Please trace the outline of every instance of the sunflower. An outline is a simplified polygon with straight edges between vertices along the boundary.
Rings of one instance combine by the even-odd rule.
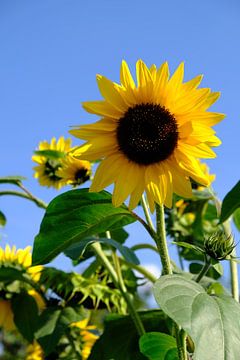
[[[23,269],[27,271],[33,280],[37,282],[39,280],[43,266],[39,265],[35,266],[31,266],[32,263],[31,246],[27,246],[26,248],[22,249],[16,249],[16,246],[11,247],[7,244],[5,248],[0,247],[0,267],[14,267]]]
[[[32,261],[31,252],[30,253],[31,247],[29,246],[24,249],[18,249],[18,251],[14,245],[12,248],[8,244],[4,249],[0,247],[0,268],[15,268],[20,270],[24,270],[28,273],[32,280],[36,282],[39,280],[41,272],[43,267],[39,265],[40,266],[31,266]],[[3,327],[5,330],[10,331],[14,330],[16,328],[14,323],[12,307],[11,306],[11,298],[13,294],[9,289],[4,287],[0,286],[1,290],[0,299],[0,327]],[[42,311],[45,307],[45,302],[41,295],[37,291],[33,289],[29,289],[28,294],[34,298],[37,304],[39,311]]]
[[[88,325],[89,319],[90,318],[86,318],[86,319],[76,322],[72,323],[70,327],[75,327],[80,329],[80,333],[82,344],[82,353],[81,351],[82,360],[87,360],[91,352],[91,350],[94,344],[99,337],[95,333],[94,335],[93,331],[96,330],[96,326],[92,325]]]
[[[89,161],[81,160],[78,159],[74,157],[70,154],[69,154],[63,159],[62,163],[62,167],[57,171],[57,175],[61,178],[63,182],[73,186],[77,186],[82,184],[88,180],[90,179],[91,169],[91,165]]]
[[[100,120],[93,124],[77,127],[69,132],[74,136],[88,141],[75,151],[74,155],[90,161],[98,159],[102,160],[96,172],[90,191],[98,192],[114,182],[113,201],[114,206],[118,206],[130,196],[129,208],[135,208],[138,203],[143,192],[146,192],[151,210],[154,210],[154,202],[171,207],[173,192],[181,196],[189,198],[192,194],[190,178],[205,186],[209,186],[209,180],[202,170],[196,158],[212,158],[216,156],[211,147],[217,146],[222,142],[215,136],[215,132],[211,127],[224,118],[223,114],[205,111],[219,98],[219,92],[211,92],[209,88],[198,88],[202,78],[201,74],[190,81],[183,82],[184,66],[182,62],[170,79],[167,61],[158,68],[153,64],[149,69],[143,61],[139,60],[136,65],[137,84],[136,85],[125,61],[122,62],[120,77],[121,81],[120,85],[109,80],[105,76],[97,75],[98,86],[104,100],[84,102],[83,106],[86,111],[102,116]]]
[[[62,158],[70,151],[71,145],[71,138],[65,140],[64,137],[60,137],[57,142],[56,138],[52,138],[50,144],[46,141],[40,142],[37,150],[37,154],[32,156],[32,160],[38,164],[38,165],[33,168],[35,171],[34,177],[38,179],[40,185],[49,187],[53,187],[58,189],[67,184],[60,180],[63,180],[57,175],[57,171],[62,167]]]

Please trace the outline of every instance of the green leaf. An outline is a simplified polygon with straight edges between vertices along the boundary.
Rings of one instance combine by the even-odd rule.
[[[105,191],[98,193],[89,193],[87,188],[78,190],[72,190],[56,197],[49,205],[47,209],[40,228],[40,232],[36,237],[34,242],[33,257],[33,265],[44,264],[52,260],[53,258],[66,249],[72,244],[76,243],[89,236],[107,231],[109,228],[114,229],[120,228],[135,221],[136,220],[124,204],[116,209],[112,204],[111,194]]]
[[[210,277],[214,279],[218,279],[219,277],[223,275],[223,268],[221,264],[219,263],[215,263],[217,264],[212,265],[208,271],[207,272],[206,276]],[[203,264],[195,263],[194,262],[189,265],[189,271],[193,274],[198,274],[202,269],[204,265]]]
[[[122,244],[125,242],[129,235],[125,229],[121,228],[117,229],[115,229],[111,230],[110,235],[111,233],[111,238]],[[100,236],[98,237],[104,237],[107,235],[103,233],[98,235]]]
[[[140,353],[139,346],[139,336],[131,317],[114,314],[107,317],[105,323],[104,332],[95,344],[89,357],[88,360],[104,360],[108,359],[121,360],[146,360],[146,357]],[[168,334],[168,328],[166,322],[166,318],[162,311],[158,310],[150,310],[143,312],[139,312],[139,314],[146,330],[147,331],[160,331]]]
[[[36,155],[43,156],[50,159],[54,159],[53,160],[65,157],[66,154],[63,152],[55,150],[51,150],[47,149],[49,150],[40,150],[34,151],[35,156]]]
[[[4,213],[0,211],[0,226],[5,226],[6,224],[6,218],[4,214],[2,214]]]
[[[71,307],[62,308],[56,307],[50,307],[41,314],[40,319],[40,325],[38,329],[35,334],[37,340],[40,344],[43,349],[46,356],[50,354],[54,350],[63,334],[67,331],[69,325],[73,322],[78,321],[83,319],[83,316],[78,313]]]
[[[87,247],[95,242],[100,242],[111,247],[113,247],[118,250],[125,259],[128,262],[136,265],[140,264],[139,260],[133,251],[129,248],[123,245],[112,239],[104,238],[92,237],[88,237],[90,238],[83,239],[79,244],[75,244],[65,251],[65,254],[71,258],[71,259],[76,260],[83,255]]]
[[[22,335],[27,341],[32,342],[34,338],[34,333],[37,327],[38,321],[38,308],[36,302],[33,297],[25,293],[21,293],[13,297],[11,301],[12,308],[14,315],[14,322],[18,329]]]
[[[177,351],[176,342],[175,338],[169,335],[163,333],[155,332],[151,332],[143,335],[140,339],[140,351],[151,360],[160,360],[158,359],[165,360],[178,360],[178,356]]]
[[[233,360],[239,358],[240,336],[240,305],[229,296],[224,296],[218,297],[208,295],[200,285],[191,280],[186,279],[178,275],[167,275],[162,277],[155,283],[154,290],[154,294],[157,302],[161,307],[163,311],[187,332],[193,340],[195,345],[194,360],[210,360],[214,359]]]
[[[240,232],[240,208],[238,208],[238,209],[234,211],[233,216],[233,220],[235,225]]]
[[[200,248],[200,247],[190,243],[183,242],[177,241],[178,242],[173,241],[172,243],[178,245],[176,246],[180,246],[188,249],[194,250],[198,252],[204,253],[204,250]]]
[[[24,180],[26,180],[26,178],[21,176],[9,176],[5,177],[0,177],[0,184],[6,183],[10,184],[19,185],[19,183],[20,183]]]
[[[24,281],[26,280],[23,275],[23,272],[20,270],[14,268],[6,267],[0,267],[0,282],[12,282],[17,280]]]
[[[227,220],[238,207],[240,207],[240,181],[238,181],[238,182],[227,194],[223,200],[222,205],[221,213],[220,217],[220,221],[221,223]]]

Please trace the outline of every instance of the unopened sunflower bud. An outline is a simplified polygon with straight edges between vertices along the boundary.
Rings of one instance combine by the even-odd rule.
[[[211,235],[209,238],[205,239],[204,246],[205,251],[207,255],[216,260],[223,260],[228,258],[228,257],[232,252],[234,248],[235,247],[234,242],[232,235],[227,236],[224,232],[220,231]]]

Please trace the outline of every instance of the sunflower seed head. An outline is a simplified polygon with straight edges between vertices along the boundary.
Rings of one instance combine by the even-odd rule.
[[[205,240],[204,245],[205,253],[215,260],[222,260],[230,258],[230,256],[235,246],[233,236],[231,235],[227,236],[223,231],[219,231],[213,234]]]

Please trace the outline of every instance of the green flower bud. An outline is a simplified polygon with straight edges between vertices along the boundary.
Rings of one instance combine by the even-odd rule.
[[[229,256],[232,252],[235,246],[234,241],[232,235],[227,236],[223,231],[218,231],[220,232],[213,233],[209,238],[205,239],[204,245],[204,249],[207,255],[216,260],[223,260],[229,258]]]

